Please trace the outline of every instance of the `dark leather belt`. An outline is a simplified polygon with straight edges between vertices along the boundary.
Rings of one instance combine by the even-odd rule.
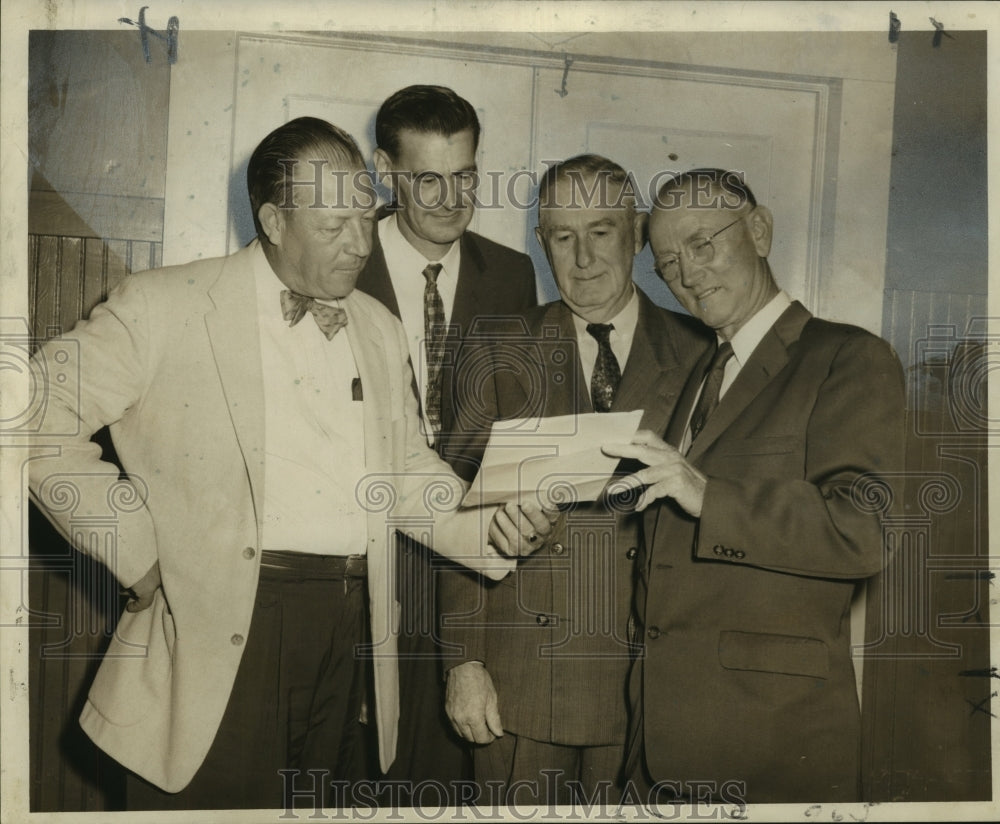
[[[261,566],[273,569],[278,569],[320,577],[339,578],[367,578],[367,558],[363,555],[351,555],[347,556],[325,555],[292,551],[276,551],[266,550],[261,552]]]

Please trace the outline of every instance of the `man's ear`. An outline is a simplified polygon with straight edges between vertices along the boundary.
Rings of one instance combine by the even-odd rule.
[[[544,231],[541,225],[536,225],[534,232],[536,239],[544,254],[547,261],[552,269],[552,260]]]
[[[262,204],[258,211],[258,218],[262,228],[266,236],[271,243],[275,245],[280,245],[282,232],[285,218],[281,211],[275,204],[269,202]]]
[[[395,178],[393,174],[394,168],[393,161],[383,148],[376,148],[373,157],[378,182],[390,189],[395,193]]]
[[[755,248],[759,257],[766,258],[770,250],[772,239],[773,217],[767,206],[757,205],[750,216],[750,226]]]
[[[646,244],[648,236],[648,230],[649,214],[646,212],[637,212],[633,221],[634,241],[634,255],[638,255],[642,250]]]
[[[546,254],[546,256],[548,252],[544,238],[544,235],[540,225],[535,225],[534,232],[535,236],[538,243]]]

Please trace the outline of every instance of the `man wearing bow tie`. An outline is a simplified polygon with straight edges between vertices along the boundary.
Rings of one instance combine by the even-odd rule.
[[[129,808],[281,807],[293,790],[321,803],[324,783],[365,777],[362,717],[376,727],[383,770],[393,761],[399,703],[395,656],[398,609],[389,543],[396,528],[492,577],[502,577],[518,551],[532,547],[520,534],[545,535],[550,523],[537,510],[454,511],[464,491],[460,481],[426,444],[420,432],[403,328],[380,303],[353,289],[370,251],[375,201],[359,151],[350,136],[320,119],[298,118],[271,132],[254,151],[246,174],[258,239],[232,256],[131,276],[66,337],[79,350],[79,363],[45,387],[47,404],[29,479],[33,498],[79,549],[102,559],[132,596],[90,691],[80,724],[99,745],[129,769]],[[97,544],[74,525],[73,514],[100,512],[112,495],[133,502],[119,517],[114,545]],[[126,475],[104,461],[89,436],[107,424]],[[71,513],[63,504],[67,487],[77,496]]]

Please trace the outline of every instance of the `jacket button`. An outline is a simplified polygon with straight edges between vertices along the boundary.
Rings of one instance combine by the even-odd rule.
[[[637,556],[638,552],[636,547],[630,547],[626,553],[626,558],[630,560],[634,560]]]
[[[245,559],[252,559],[256,556],[256,551],[252,546],[248,546],[243,550],[242,554]]]
[[[234,634],[231,638],[231,642],[234,646],[238,646],[244,644],[244,636],[240,634]]]
[[[536,623],[539,625],[544,626],[549,624],[550,620],[549,616],[544,614],[540,614],[536,616]]]
[[[656,626],[652,626],[648,628],[647,633],[648,637],[652,639],[657,639],[661,633],[660,629]]]
[[[551,545],[551,550],[554,554],[559,555],[563,554],[565,550],[565,546],[560,542],[556,542]]]
[[[722,555],[724,552],[724,548],[720,545],[715,545],[713,548],[713,552],[717,555]]]
[[[745,556],[745,551],[741,550],[737,550],[735,553],[735,557],[738,559],[743,559]]]
[[[733,557],[735,553],[733,549],[731,548],[727,548],[726,547],[725,552],[726,557]]]

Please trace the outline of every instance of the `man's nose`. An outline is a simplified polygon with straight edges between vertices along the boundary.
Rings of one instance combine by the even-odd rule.
[[[461,176],[450,176],[445,179],[445,184],[444,201],[447,208],[454,209],[464,209],[472,195],[474,186],[471,180],[467,180]]]
[[[347,221],[348,238],[344,249],[349,253],[359,257],[368,257],[372,249],[372,242],[373,222],[357,217]]]
[[[678,264],[680,271],[680,278],[681,282],[684,287],[690,287],[700,282],[704,273],[704,266],[693,261],[689,258],[686,252],[679,254]]]
[[[580,238],[576,245],[576,266],[581,269],[585,269],[593,262],[594,258],[593,252],[590,241],[587,237]]]

